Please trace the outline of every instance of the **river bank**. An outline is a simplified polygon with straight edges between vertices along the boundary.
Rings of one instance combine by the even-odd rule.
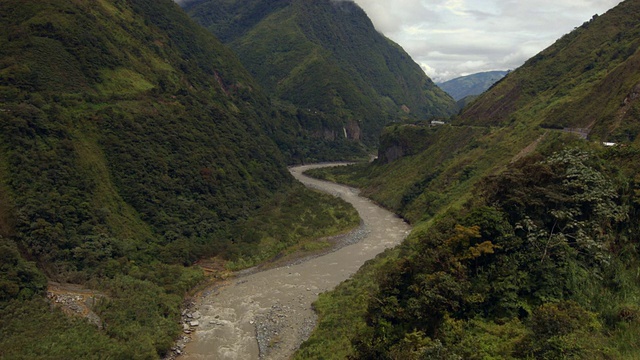
[[[339,197],[351,203],[358,211],[362,219],[361,227],[341,237],[332,250],[319,256],[313,256],[264,271],[251,271],[214,288],[205,290],[186,315],[197,316],[192,325],[188,317],[184,319],[189,325],[191,341],[181,349],[179,359],[284,359],[289,357],[309,335],[315,326],[316,316],[311,306],[321,292],[330,290],[342,281],[346,280],[365,262],[384,250],[401,242],[409,232],[409,226],[395,215],[377,206],[367,199],[360,197],[355,189],[306,177],[301,174],[309,168],[329,165],[324,164],[290,168],[291,173],[307,186]]]

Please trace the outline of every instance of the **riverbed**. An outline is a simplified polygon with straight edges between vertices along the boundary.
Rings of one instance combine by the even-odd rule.
[[[385,249],[399,244],[410,232],[410,226],[394,214],[378,206],[371,201],[359,195],[358,189],[310,178],[302,174],[307,169],[329,165],[325,164],[294,167],[289,170],[293,176],[307,186],[340,197],[354,206],[362,219],[362,226],[348,235],[342,242],[349,244],[327,254],[290,265],[238,277],[227,285],[206,291],[196,304],[198,326],[184,350],[181,360],[204,359],[288,359],[310,334],[316,324],[316,316],[311,306],[320,293],[330,290],[351,276],[368,260],[373,258]]]

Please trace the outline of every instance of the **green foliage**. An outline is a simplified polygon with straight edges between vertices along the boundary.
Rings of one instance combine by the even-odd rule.
[[[299,119],[300,126],[316,138],[342,138],[345,131],[350,139],[361,140],[366,144],[374,144],[383,125],[396,120],[448,116],[456,109],[451,98],[433,84],[401,48],[377,32],[364,12],[352,2],[314,1],[274,1],[238,0],[234,1],[198,1],[186,4],[185,8],[189,14],[236,50],[243,63],[256,77],[258,81],[276,97],[292,104],[303,113],[311,111],[323,119],[322,127],[311,126],[303,119]]]
[[[528,326],[530,333],[522,339],[517,351],[519,356],[525,358],[531,357],[549,359],[561,359],[607,358],[600,347],[602,342],[599,332],[601,327],[595,315],[585,310],[574,302],[562,302],[545,304],[536,309],[533,313]]]
[[[478,183],[473,197],[459,210],[444,213],[429,223],[420,223],[401,248],[399,254],[372,272],[359,274],[353,282],[369,284],[354,294],[368,294],[367,310],[360,319],[348,319],[347,325],[358,329],[352,338],[351,358],[387,359],[400,358],[550,358],[616,358],[630,351],[623,341],[625,331],[634,334],[634,306],[611,306],[635,301],[638,288],[637,253],[623,245],[637,241],[634,230],[637,226],[631,214],[635,212],[627,185],[635,173],[623,176],[632,162],[633,150],[614,151],[619,155],[615,162],[604,163],[596,153],[575,149],[568,149],[524,158],[511,164],[502,172]],[[331,294],[333,301],[326,309],[356,295],[343,295]],[[345,348],[340,342],[327,342],[327,348]],[[329,318],[335,315],[330,312],[321,316]],[[366,326],[356,325],[366,320]]]
[[[622,142],[634,142],[639,131],[637,112],[638,103],[637,97],[640,75],[637,71],[640,53],[638,53],[640,26],[631,15],[640,10],[638,1],[624,1],[602,16],[596,16],[529,60],[521,67],[511,73],[468,107],[458,119],[459,123],[479,125],[506,125],[516,122],[531,122],[552,129],[573,128],[589,129],[591,138],[603,141]]]
[[[35,298],[31,300],[15,300],[4,304],[0,309],[0,356],[4,359],[52,359],[71,358],[94,359],[153,359],[157,356],[152,346],[142,349],[131,347],[126,344],[104,336],[95,326],[76,318],[71,318],[56,309],[51,309],[50,305],[41,298]]]
[[[386,251],[373,260],[366,262],[359,271],[359,275],[342,283],[333,291],[322,293],[313,306],[319,317],[318,324],[308,341],[304,342],[296,353],[293,359],[346,359],[353,355],[355,350],[350,341],[353,335],[365,330],[367,325],[364,319],[370,297],[374,294],[378,287],[375,281],[375,274],[385,268],[386,264],[397,259],[398,251],[395,249]]]
[[[612,182],[605,177],[601,171],[589,165],[590,157],[585,153],[574,150],[568,150],[554,155],[544,161],[527,160],[515,167],[514,172],[508,171],[495,178],[487,179],[483,186],[487,202],[499,205],[508,214],[516,232],[528,242],[531,255],[542,265],[546,264],[552,267],[543,270],[553,274],[553,282],[572,273],[566,266],[570,263],[569,259],[580,258],[584,267],[589,269],[593,276],[597,276],[610,261],[609,249],[615,238],[612,232],[617,223],[629,220],[625,208],[616,203],[618,196]],[[545,293],[546,300],[563,298],[558,294]],[[542,272],[539,277],[544,278]]]
[[[360,219],[357,212],[353,207],[341,200],[332,196],[317,192],[312,192],[301,186],[294,186],[290,191],[274,196],[273,202],[261,209],[249,219],[240,223],[233,235],[234,242],[237,246],[235,252],[228,254],[232,261],[227,266],[234,270],[253,266],[277,256],[301,249],[306,252],[316,251],[329,246],[327,242],[317,240],[344,233],[360,225]]]
[[[509,359],[514,357],[512,355],[526,333],[526,329],[518,318],[514,318],[506,322],[502,321],[497,322],[487,321],[481,318],[472,319],[465,321],[448,318],[445,322],[444,326],[446,337],[443,342],[447,344],[446,348],[441,341],[440,351],[455,354],[465,359]]]
[[[0,237],[0,303],[11,299],[28,300],[37,295],[43,295],[47,283],[46,279],[40,271],[36,268],[34,264],[26,261],[22,258],[13,242]]]
[[[156,358],[166,353],[179,332],[178,311],[185,293],[203,279],[202,271],[184,267],[205,256],[265,259],[314,236],[335,234],[355,226],[354,210],[342,202],[330,201],[295,184],[275,141],[290,145],[289,161],[333,157],[329,150],[315,154],[309,138],[286,143],[299,132],[277,132],[281,123],[289,126],[292,115],[282,106],[273,106],[235,56],[207,31],[194,23],[172,0],[142,0],[120,1],[9,0],[0,2],[0,246],[0,303],[3,358]],[[42,305],[47,279],[101,289],[106,295],[95,310],[104,324],[102,331],[81,321],[72,321]],[[363,149],[335,142],[346,152],[357,154]],[[319,211],[315,217],[299,209],[318,204]],[[309,218],[298,219],[282,207]],[[252,226],[256,232],[250,235],[244,226]],[[25,351],[27,339],[36,345]],[[50,325],[51,331],[37,331]]]
[[[327,179],[342,182],[362,188],[364,194],[382,205],[395,211],[412,223],[429,219],[447,207],[460,205],[469,197],[469,193],[475,183],[516,157],[519,152],[537,139],[545,136],[550,143],[563,134],[553,134],[544,136],[541,132],[522,127],[501,129],[469,126],[443,126],[431,127],[425,123],[404,125],[394,125],[387,127],[383,133],[377,160],[370,165],[358,165],[316,170],[310,173]]]
[[[129,276],[119,276],[103,284],[109,295],[98,304],[96,312],[101,318],[106,334],[111,338],[125,343],[143,354],[164,354],[169,350],[181,329],[178,325],[180,315],[179,310],[182,299],[181,293],[175,294],[169,294],[149,280],[140,280]],[[148,275],[157,276],[155,272]],[[135,270],[132,270],[135,277]]]
[[[356,331],[351,337],[350,359],[432,358],[436,359],[585,358],[602,359],[637,358],[637,307],[640,285],[638,273],[638,172],[637,123],[638,45],[637,1],[625,1],[607,14],[596,17],[526,63],[473,102],[452,124],[428,129],[417,124],[388,127],[384,134],[377,162],[316,172],[325,178],[362,187],[364,193],[417,225],[395,258],[376,271],[356,275],[353,283],[369,284],[362,291],[368,298],[367,310],[357,319],[347,319]],[[558,131],[565,127],[588,128],[592,142],[584,141],[567,131]],[[345,348],[343,340],[323,343],[329,352]],[[329,294],[335,304],[358,295]],[[623,144],[604,149],[598,142],[608,139]],[[340,312],[336,310],[321,316],[331,318]]]
[[[87,15],[76,23],[67,22],[65,15],[49,17],[42,28],[31,24],[45,21],[41,14],[48,6],[64,9],[71,5],[4,2],[8,14],[18,11],[11,6],[23,7],[26,17],[11,26],[23,30],[24,42],[45,37],[66,49],[76,60],[75,65],[80,72],[92,69],[91,76],[85,74],[85,84],[96,88],[79,97],[72,86],[55,95],[47,82],[40,82],[28,94],[22,85],[17,85],[23,95],[5,103],[1,116],[4,151],[11,173],[7,178],[18,220],[15,225],[19,246],[46,267],[50,275],[80,279],[85,276],[77,272],[96,271],[95,264],[110,258],[147,256],[176,241],[199,246],[188,250],[186,257],[164,252],[166,261],[189,263],[199,255],[219,252],[228,235],[229,223],[246,217],[282,187],[291,182],[275,147],[263,134],[258,121],[259,105],[254,108],[247,102],[252,95],[242,93],[242,83],[251,81],[225,49],[205,32],[191,23],[171,1],[160,4],[141,1],[130,4],[106,5],[103,1],[68,9]],[[56,58],[31,58],[30,51],[41,48],[37,43],[27,51],[5,59],[39,66],[43,61],[52,63],[51,71],[57,69]],[[158,43],[189,37],[194,39],[159,50],[145,40],[149,37],[155,37]],[[2,50],[10,54],[24,45],[17,41]],[[102,48],[99,55],[85,45],[85,36],[93,39],[91,46]],[[168,72],[193,78],[188,87],[180,77],[167,76]],[[175,59],[176,68],[170,68],[159,56]],[[226,89],[225,81],[236,81],[236,93]],[[127,31],[124,24],[136,24],[136,30]],[[92,15],[100,26],[88,26]],[[101,27],[114,27],[110,32],[99,31]],[[202,81],[216,75],[220,81]]]

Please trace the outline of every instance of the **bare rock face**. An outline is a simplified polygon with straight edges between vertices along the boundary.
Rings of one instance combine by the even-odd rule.
[[[79,285],[73,284],[65,284],[50,282],[47,291],[47,297],[49,301],[53,306],[58,307],[66,314],[70,316],[75,316],[84,318],[90,323],[102,330],[102,320],[93,310],[98,301],[106,296],[94,290],[84,288]]]
[[[639,84],[635,86],[633,90],[625,99],[623,103],[624,106],[628,105],[632,102],[639,98],[640,98],[640,82]]]
[[[323,139],[327,140],[331,140],[331,141],[336,139],[336,131],[326,128],[324,129],[323,130]]]
[[[358,122],[354,120],[349,120],[346,125],[345,128],[347,138],[352,140],[359,141],[362,139],[362,131],[360,126]]]
[[[362,131],[359,122],[354,120],[349,120],[343,127],[333,128],[328,127],[324,127],[314,132],[313,136],[317,138],[321,138],[328,141],[332,141],[340,139],[345,139],[356,141],[362,141]]]

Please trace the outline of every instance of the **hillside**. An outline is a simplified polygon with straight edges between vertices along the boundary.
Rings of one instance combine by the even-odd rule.
[[[628,16],[640,9],[638,1],[626,1],[603,16],[596,16],[560,39],[554,44],[529,60],[521,67],[510,74],[467,110],[459,119],[459,123],[478,125],[505,125],[511,123],[536,121],[540,126],[554,129],[571,128],[581,128],[590,133],[590,138],[613,142],[634,142],[639,129],[638,118],[640,75],[637,70],[640,59],[640,24]]]
[[[491,71],[489,72],[485,72],[473,74],[456,78],[440,83],[435,83],[437,85],[451,96],[457,101],[469,96],[481,94],[492,86],[498,81],[508,74],[508,71]]]
[[[230,49],[194,22],[171,0],[85,1],[45,0],[9,0],[0,2],[0,259],[0,358],[156,358],[167,352],[182,329],[178,323],[184,293],[204,278],[200,269],[184,267],[203,257],[217,256],[238,266],[247,266],[268,258],[299,241],[340,231],[358,224],[351,208],[305,189],[290,176],[275,142],[265,134],[285,120],[270,109],[270,102]],[[102,299],[93,305],[99,327],[52,310],[45,300],[48,281],[82,285]]]
[[[412,359],[432,358],[497,359],[636,359],[640,350],[632,339],[640,335],[637,299],[640,293],[637,269],[640,259],[637,246],[640,197],[637,95],[638,75],[637,59],[640,0],[626,1],[575,30],[513,72],[480,97],[448,125],[433,126],[421,123],[388,126],[383,133],[377,162],[315,173],[319,176],[361,187],[366,195],[397,212],[415,226],[406,243],[365,266],[354,279],[321,296],[315,306],[321,318],[317,330],[302,346],[295,358]],[[603,146],[602,140],[616,141],[617,146]],[[587,128],[588,133],[564,127]]]
[[[380,131],[385,124],[402,120],[418,120],[434,117],[446,117],[455,111],[455,102],[436,86],[399,46],[377,32],[364,11],[351,1],[309,0],[278,1],[240,0],[231,1],[213,0],[197,0],[186,4],[185,9],[192,17],[215,34],[237,52],[242,62],[270,94],[281,101],[281,106],[292,106],[303,129],[319,138],[358,140],[370,145],[376,144]]]

